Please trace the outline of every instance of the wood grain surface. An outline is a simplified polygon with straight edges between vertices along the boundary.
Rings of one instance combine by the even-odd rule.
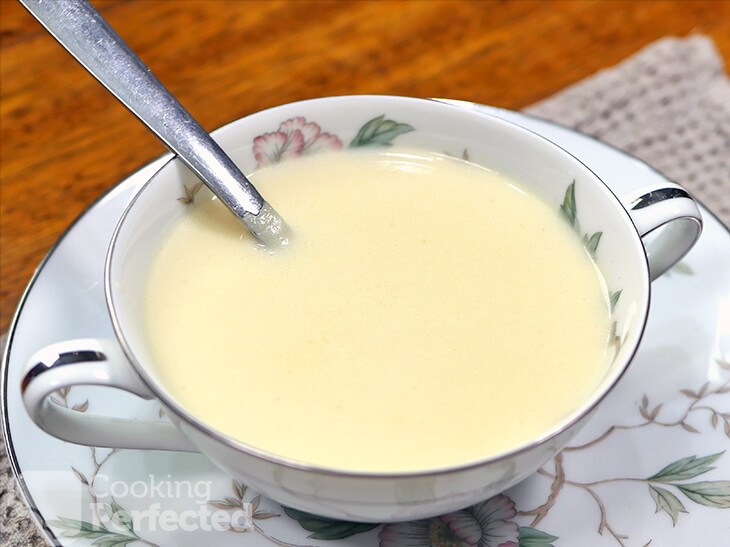
[[[515,109],[524,107],[621,60],[658,38],[700,32],[711,36],[730,67],[730,2],[721,1],[392,1],[351,1],[93,0],[95,6],[164,83],[208,130],[263,108],[300,99],[337,94],[374,93],[459,98]],[[131,172],[164,152],[162,145],[63,50],[18,3],[10,0],[0,0],[0,332],[6,331],[23,290],[45,253],[69,224],[101,194]]]

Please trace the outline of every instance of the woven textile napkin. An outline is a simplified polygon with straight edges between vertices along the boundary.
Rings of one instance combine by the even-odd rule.
[[[666,38],[652,44],[615,67],[604,70],[550,98],[526,109],[530,113],[576,129],[622,149],[648,163],[676,182],[680,183],[720,218],[726,225],[730,226],[730,82],[725,74],[722,61],[709,38],[698,35],[685,39]],[[4,448],[0,448],[0,545],[4,547],[25,547],[29,545],[45,545],[45,540],[40,536],[20,495]],[[4,336],[0,341],[0,347],[4,350],[5,342]]]

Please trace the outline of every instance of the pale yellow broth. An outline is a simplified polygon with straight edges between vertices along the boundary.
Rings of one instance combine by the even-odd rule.
[[[152,267],[146,291],[146,325],[159,374],[171,394],[194,415],[220,431],[264,451],[314,465],[351,470],[392,472],[439,468],[478,460],[509,450],[548,431],[585,401],[605,371],[609,316],[604,282],[576,234],[552,207],[499,174],[459,159],[400,149],[325,153],[266,167],[253,174],[252,181],[290,224],[295,235],[292,246],[273,254],[260,249],[222,205],[202,190],[166,239]]]

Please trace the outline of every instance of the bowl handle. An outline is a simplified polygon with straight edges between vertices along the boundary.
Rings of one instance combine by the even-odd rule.
[[[650,277],[653,281],[679,262],[698,240],[702,230],[702,217],[696,202],[686,190],[677,184],[665,182],[646,187],[620,197],[643,241],[648,260]],[[651,233],[661,227],[660,231],[655,234]]]
[[[61,342],[47,346],[32,356],[28,362],[21,386],[22,399],[29,415],[40,428],[59,439],[77,444],[100,447],[169,450],[199,452],[190,442],[172,423],[148,421],[94,415],[66,408],[52,401],[50,397],[56,390],[81,385],[94,385],[114,387],[134,394],[145,399],[155,398],[129,364],[117,342],[113,340],[93,339],[78,339]]]

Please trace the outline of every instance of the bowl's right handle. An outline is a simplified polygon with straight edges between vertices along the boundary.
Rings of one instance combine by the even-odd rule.
[[[53,401],[51,396],[59,390],[80,385],[97,385],[113,387],[127,391],[145,399],[155,398],[130,365],[116,340],[78,339],[56,343],[45,347],[30,358],[21,385],[22,398],[28,414],[41,429],[58,438],[73,443],[98,447],[198,451],[174,424],[167,422],[157,422],[95,415],[67,408]]]
[[[642,238],[648,259],[650,275],[652,281],[667,271],[683,258],[696,242],[701,234],[703,222],[697,203],[686,190],[677,184],[664,182],[635,191],[620,198]],[[646,237],[661,226],[662,230],[650,239]]]

